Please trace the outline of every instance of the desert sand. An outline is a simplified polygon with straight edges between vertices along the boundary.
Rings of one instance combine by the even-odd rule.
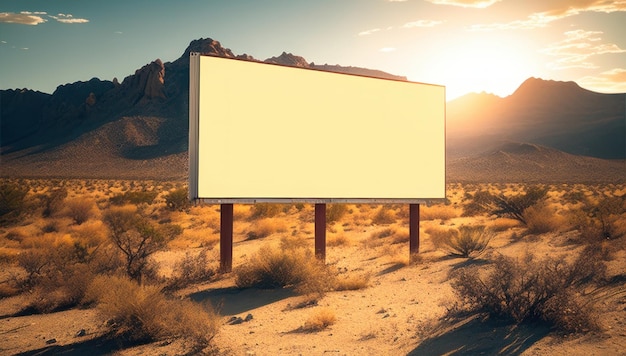
[[[449,203],[422,207],[419,256],[409,263],[407,206],[349,205],[346,215],[327,225],[327,265],[341,276],[369,276],[367,287],[355,290],[329,291],[313,302],[289,288],[267,289],[240,289],[236,287],[234,273],[218,274],[209,280],[189,285],[174,292],[176,298],[211,303],[220,315],[220,328],[212,343],[214,353],[232,355],[623,355],[626,348],[626,238],[611,241],[612,249],[606,261],[607,274],[613,283],[589,297],[599,321],[599,330],[581,333],[561,333],[540,322],[517,324],[486,317],[480,314],[460,315],[450,312],[458,298],[450,282],[450,273],[466,266],[487,266],[497,254],[520,258],[528,252],[538,257],[561,256],[566,260],[580,253],[585,246],[578,242],[581,233],[567,224],[567,212],[581,206],[564,198],[568,192],[579,191],[588,196],[626,195],[626,185],[581,185],[566,184],[549,186],[548,202],[556,215],[563,218],[559,226],[545,233],[530,233],[526,227],[514,220],[482,215],[463,217],[464,194],[481,188],[512,195],[524,189],[524,184],[448,184]],[[108,327],[95,307],[87,306],[40,314],[26,310],[31,297],[27,292],[0,298],[0,354],[42,355],[51,354],[180,355],[189,351],[181,339],[166,339],[138,345],[105,337]],[[183,233],[152,257],[162,278],[168,278],[186,253],[195,254],[207,248],[214,269],[217,265],[219,230],[219,205],[193,206],[186,212],[164,212],[164,193],[184,183],[73,180],[64,182],[69,191],[68,197],[88,197],[96,202],[96,212],[85,224],[97,224],[111,197],[124,191],[146,187],[160,191],[153,205],[146,209],[183,227]],[[296,239],[313,248],[312,206],[306,205],[299,211],[293,207],[284,209],[279,215],[270,219],[275,227],[266,237],[250,239],[259,221],[251,218],[252,205],[235,206],[234,241],[234,268],[245,264],[263,246],[279,247],[283,239]],[[42,229],[49,221],[38,216],[28,216],[21,223],[0,227],[0,250],[2,254],[2,283],[9,283],[11,276],[20,273],[14,257],[28,247],[14,236],[72,235],[77,227],[63,215],[54,218],[57,232],[47,233]],[[463,225],[485,225],[494,229],[495,235],[482,255],[470,259],[456,257],[435,246],[427,230],[456,228]],[[309,317],[323,309],[335,315],[335,323],[317,331],[304,331],[302,327]],[[46,192],[59,181],[30,180],[31,192]],[[377,224],[372,221],[380,209],[393,210],[394,222]]]

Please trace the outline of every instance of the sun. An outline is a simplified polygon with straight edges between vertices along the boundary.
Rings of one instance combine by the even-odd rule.
[[[431,60],[429,64],[429,70],[437,83],[446,86],[447,101],[470,92],[487,92],[502,96],[510,95],[524,80],[531,76],[535,64],[530,55],[524,52],[524,48],[517,46],[513,43],[508,43],[500,38],[485,35],[459,39],[453,44],[446,44],[440,51],[441,55]]]

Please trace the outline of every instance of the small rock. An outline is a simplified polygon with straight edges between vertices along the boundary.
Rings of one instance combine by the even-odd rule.
[[[86,330],[84,329],[80,329],[75,335],[75,337],[81,337],[86,335]]]
[[[253,315],[251,314],[247,314],[247,315],[244,320],[245,321],[247,322],[253,319]]]
[[[58,341],[54,338],[52,338],[47,340],[46,339],[46,344],[53,344],[57,342]]]
[[[240,317],[231,317],[231,318],[228,323],[231,325],[235,325],[243,323],[245,321]]]

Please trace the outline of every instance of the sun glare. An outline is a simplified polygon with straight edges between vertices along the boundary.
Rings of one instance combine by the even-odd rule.
[[[435,82],[446,86],[447,101],[471,92],[487,92],[502,96],[510,95],[524,80],[531,76],[533,63],[528,55],[523,55],[523,48],[515,48],[512,44],[508,44],[501,41],[480,39],[461,41],[453,45],[446,46],[441,53],[445,53],[441,57],[433,58],[430,62],[429,67],[430,76]]]

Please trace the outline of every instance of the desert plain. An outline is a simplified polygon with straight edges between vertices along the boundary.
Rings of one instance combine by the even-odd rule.
[[[234,204],[233,272],[222,272],[219,267],[220,205],[185,204],[186,183],[182,181],[31,178],[2,178],[3,208],[17,196],[17,203],[4,210],[0,234],[0,354],[13,355],[156,355],[218,354],[239,355],[621,355],[626,349],[626,185],[622,183],[447,183],[445,200],[420,205],[420,254],[409,256],[408,205],[329,204],[327,210],[327,244],[325,264],[319,264],[314,255],[314,207],[310,204]],[[517,216],[482,198],[498,197],[510,203],[530,198],[530,192],[540,192]],[[142,249],[130,240],[144,236],[146,256],[135,255],[146,264],[131,265],[128,252]],[[125,225],[114,217],[142,216],[142,224]],[[501,295],[496,306],[476,296],[485,292]],[[464,234],[464,227],[478,227],[478,235]],[[539,283],[549,287],[534,289]]]

